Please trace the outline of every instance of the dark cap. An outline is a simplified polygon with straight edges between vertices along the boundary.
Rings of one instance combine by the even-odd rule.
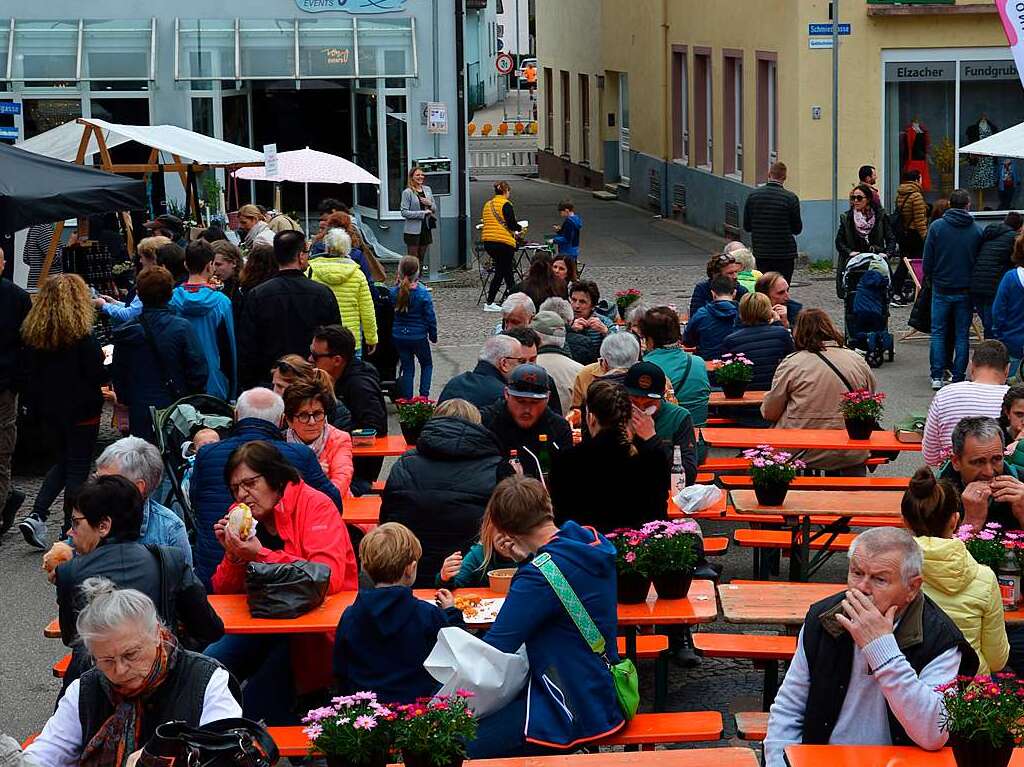
[[[542,399],[547,398],[550,393],[550,381],[547,371],[543,368],[534,364],[523,364],[516,367],[510,375],[507,390],[512,396],[525,398]]]
[[[627,370],[623,383],[625,388],[630,395],[655,399],[662,399],[665,388],[665,374],[659,366],[650,362],[642,361],[634,364]]]
[[[143,225],[147,229],[166,229],[180,234],[184,229],[182,220],[174,215],[167,214],[163,214],[150,221],[148,221]]]

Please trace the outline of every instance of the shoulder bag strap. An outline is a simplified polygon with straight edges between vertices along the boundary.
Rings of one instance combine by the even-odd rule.
[[[531,564],[539,569],[556,594],[592,651],[601,656],[608,662],[605,653],[605,640],[584,606],[558,567],[546,552],[533,559]]]
[[[849,381],[837,367],[827,359],[827,357],[820,352],[814,352],[836,375],[839,378],[849,391],[854,391],[854,388]]]
[[[176,400],[180,398],[180,391],[176,382],[170,375],[165,361],[160,353],[151,329],[145,320],[144,315],[140,314],[138,319],[139,323],[143,329],[147,344],[154,357],[158,370],[172,398]]]
[[[510,229],[504,217],[503,210],[500,214],[495,210],[495,206],[493,198],[489,202],[489,204],[492,214],[496,219],[500,225],[512,234],[515,235],[514,231]]]

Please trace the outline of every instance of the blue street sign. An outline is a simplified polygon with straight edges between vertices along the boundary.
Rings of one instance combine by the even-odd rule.
[[[0,139],[9,139],[18,140],[18,132],[17,128],[13,127],[0,127]]]
[[[828,35],[832,35],[833,23],[810,23],[808,26],[808,35]],[[851,35],[851,24],[847,23],[840,23],[838,35]]]
[[[19,102],[7,101],[0,101],[0,114],[7,114],[16,115],[21,113],[21,105]]]

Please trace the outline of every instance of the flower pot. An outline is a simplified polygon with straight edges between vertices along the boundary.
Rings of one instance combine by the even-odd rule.
[[[403,435],[407,443],[410,447],[415,446],[423,429],[425,424],[413,425],[409,425],[404,423],[400,423],[400,427]]]
[[[636,604],[644,602],[649,594],[651,579],[638,573],[617,573],[617,602],[624,604]]]
[[[431,754],[419,752],[410,752],[403,749],[402,754],[403,761],[407,767],[437,767],[431,759]],[[464,761],[462,757],[457,758],[440,766],[442,767],[461,767]]]
[[[789,489],[789,483],[760,483],[754,482],[753,486],[755,494],[759,504],[763,506],[782,506]]]
[[[387,753],[374,756],[365,761],[353,761],[348,756],[342,755],[325,755],[326,762],[329,767],[385,767],[388,762]]]
[[[672,571],[653,576],[653,583],[659,599],[681,599],[687,596],[693,577],[693,569],[683,571]]]
[[[740,399],[743,397],[748,385],[748,382],[733,381],[721,384],[724,396],[728,399]]]
[[[1012,756],[1014,746],[1012,741],[1000,747],[993,747],[988,739],[984,737],[973,739],[962,739],[958,737],[952,741],[952,750],[956,764],[960,767],[1007,767]]]
[[[874,429],[875,423],[873,419],[869,420],[865,419],[844,419],[847,432],[851,439],[864,440],[869,439]]]

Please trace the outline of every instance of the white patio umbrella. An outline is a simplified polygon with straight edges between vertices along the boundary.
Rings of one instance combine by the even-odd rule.
[[[265,166],[240,168],[235,174],[237,178],[248,180],[280,182],[285,181],[305,184],[305,213],[307,225],[309,218],[308,183],[323,183],[332,184],[351,183],[380,184],[380,179],[345,158],[307,148],[306,149],[281,152],[277,153],[278,163],[278,173],[274,175],[267,175]]]

